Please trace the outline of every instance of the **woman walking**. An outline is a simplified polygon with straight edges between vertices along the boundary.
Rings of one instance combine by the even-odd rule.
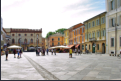
[[[8,59],[8,50],[7,48],[5,52],[6,56],[6,62]]]
[[[23,58],[21,56],[22,52],[21,48],[20,50],[20,58]]]
[[[13,50],[14,56],[15,59],[16,57],[16,49]]]

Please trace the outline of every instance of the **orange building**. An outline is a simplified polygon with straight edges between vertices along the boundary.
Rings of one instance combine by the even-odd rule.
[[[85,42],[85,36],[84,32],[85,34],[85,29],[84,24],[80,23],[81,24],[78,24],[70,28],[69,29],[69,45],[71,45],[71,47],[75,46],[75,48],[80,48],[78,49],[82,50],[84,42]]]
[[[60,45],[64,45],[64,35],[60,34],[61,33],[57,33],[55,34],[50,36],[49,39],[49,47],[60,46]]]

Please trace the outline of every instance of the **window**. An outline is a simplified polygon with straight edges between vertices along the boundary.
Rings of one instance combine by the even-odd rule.
[[[75,32],[74,30],[74,34],[75,36]]]
[[[92,25],[92,27],[94,27],[94,23],[95,24],[93,20]]]
[[[20,36],[21,36],[21,34],[17,35]]]
[[[98,19],[96,24],[98,25]]]
[[[14,36],[14,34],[11,35]]]
[[[103,37],[105,33],[104,31],[106,30],[103,30]]]
[[[27,39],[25,39],[24,42],[27,43]]]
[[[103,17],[102,21],[104,24],[105,20],[104,19],[106,18]]]
[[[84,33],[84,28],[82,28],[82,33]]]
[[[98,32],[98,38],[99,36],[99,30]]]
[[[53,37],[52,40],[53,41],[54,41]]]
[[[33,43],[33,39],[31,39],[31,43]]]
[[[82,36],[82,41],[84,41],[84,36]]]
[[[24,35],[27,36],[27,34]]]
[[[97,50],[99,50],[99,43],[97,46]]]
[[[90,44],[89,46],[89,51],[90,49]]]
[[[111,38],[111,47],[114,47],[114,38]]]
[[[33,36],[33,34],[30,35]]]
[[[52,46],[54,46],[54,43],[52,43]]]
[[[82,50],[84,50],[84,45],[82,45]]]
[[[111,10],[113,10],[113,3],[115,2],[111,1]]]
[[[92,27],[91,26],[89,22],[88,26],[89,24],[88,28]]]
[[[15,42],[13,38],[12,40],[12,44],[16,43]]]
[[[58,41],[60,41],[60,38],[58,38]]]
[[[87,29],[87,23],[85,26],[85,29]]]
[[[111,19],[112,27],[116,26],[114,24],[114,18]]]
[[[121,46],[121,36],[120,38],[120,48]]]
[[[60,42],[58,42],[58,45],[60,45]]]
[[[77,34],[77,29],[76,31],[76,36]]]

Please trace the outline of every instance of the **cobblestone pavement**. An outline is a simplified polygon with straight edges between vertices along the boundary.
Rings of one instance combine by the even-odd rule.
[[[121,59],[117,59],[119,58],[112,56],[107,55],[109,54],[87,54],[77,55],[73,54],[73,58],[69,58],[69,54],[67,53],[57,53],[56,56],[49,53],[49,55],[43,56],[36,56],[35,52],[24,52],[23,55],[24,55],[23,58],[19,59],[14,59],[11,55],[8,59],[10,60],[6,61],[4,60],[5,58],[5,56],[1,56],[2,60],[1,58],[1,79],[12,79],[10,80],[17,79],[24,79],[22,80],[31,79],[35,79],[35,80],[43,78],[46,79],[52,79],[69,80],[121,80]],[[31,78],[31,74],[34,73],[34,74]],[[5,76],[9,76],[8,78]],[[13,64],[16,63],[15,65]],[[31,70],[26,70],[29,69]],[[20,71],[23,70],[25,71]],[[27,60],[28,58],[28,62]],[[27,77],[29,78],[26,78]]]

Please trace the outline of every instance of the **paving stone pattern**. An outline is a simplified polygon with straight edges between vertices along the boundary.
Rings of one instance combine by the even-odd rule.
[[[61,80],[121,80],[121,59],[118,58],[113,56],[109,56],[108,54],[87,54],[77,55],[73,54],[73,58],[69,58],[69,54],[67,53],[57,53],[57,55],[51,55],[51,53],[48,54],[50,55],[42,56],[36,56],[35,52],[25,52],[24,55],[30,58],[36,63],[43,67],[45,69],[49,72],[56,77]],[[35,79],[35,80],[40,79],[44,79],[46,78],[41,78],[41,70],[40,72],[31,65],[29,61],[27,61],[24,57],[20,59],[13,59],[11,55],[11,57],[9,57],[9,61],[5,61],[5,56],[1,56],[2,60],[1,65],[4,65],[2,66],[1,67],[1,78],[3,79],[25,79],[23,80],[30,79]],[[21,74],[25,72],[24,71],[25,69],[26,76],[27,77],[26,79],[24,74],[19,77],[20,76],[19,75],[14,75],[15,72],[19,74],[20,71]],[[35,76],[30,77],[30,73],[33,72],[33,70],[35,74],[36,72]],[[5,69],[9,69],[10,71],[10,67],[12,67],[13,71],[12,72],[10,72]],[[7,75],[10,77],[8,78],[4,75]],[[23,61],[19,61],[23,59],[25,60]],[[9,64],[4,64],[5,62]],[[31,72],[27,74],[27,71],[29,72]],[[12,73],[14,74],[9,75],[11,73]],[[14,63],[18,63],[16,64],[14,65]],[[16,70],[13,69],[14,67]],[[11,66],[12,64],[13,66]],[[23,69],[21,69],[22,67]],[[29,69],[30,68],[32,69]]]

